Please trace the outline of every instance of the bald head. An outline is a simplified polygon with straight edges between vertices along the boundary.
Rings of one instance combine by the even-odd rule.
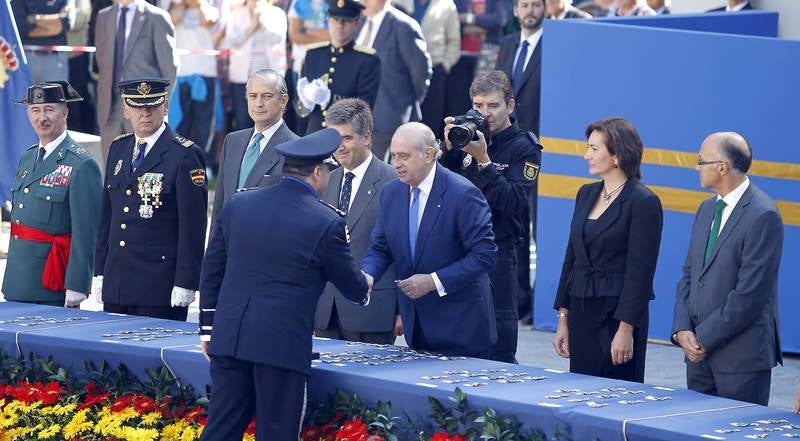
[[[396,131],[392,139],[390,149],[392,157],[392,163],[401,181],[413,187],[418,186],[424,179],[435,165],[437,159],[440,154],[438,144],[434,135],[430,128],[423,124],[416,122],[411,122],[400,126]]]
[[[719,159],[725,161],[733,172],[740,174],[745,174],[748,172],[752,162],[752,151],[750,145],[742,135],[736,132],[717,132],[708,136],[704,142],[714,151]]]

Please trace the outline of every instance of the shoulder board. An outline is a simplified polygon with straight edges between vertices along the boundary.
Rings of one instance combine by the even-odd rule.
[[[72,144],[68,147],[67,151],[68,151],[78,156],[83,158],[86,157],[91,157],[91,155],[87,149],[78,144]]]
[[[313,50],[326,47],[330,45],[330,41],[323,41],[321,42],[313,43],[306,46],[306,50],[307,52]]]
[[[318,200],[319,202],[334,211],[342,217],[345,217],[346,213],[345,212],[330,204],[321,200]]]
[[[373,48],[365,46],[358,45],[354,45],[353,49],[358,52],[365,53],[371,55],[375,55],[377,51]]]
[[[125,138],[133,135],[133,133],[125,133],[115,137],[112,141],[112,143]]]
[[[536,135],[529,131],[528,131],[526,132],[525,132],[528,139],[531,142],[532,146],[539,149],[543,149],[543,147],[540,142]]]
[[[181,145],[185,148],[188,148],[194,145],[193,141],[187,139],[179,135],[176,135],[174,139],[177,143]]]
[[[38,144],[34,144],[27,149],[28,150],[32,150],[38,148],[39,144],[37,143]]]

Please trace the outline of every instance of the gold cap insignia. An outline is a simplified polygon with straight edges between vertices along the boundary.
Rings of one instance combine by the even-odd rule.
[[[142,95],[148,95],[151,91],[151,86],[146,82],[142,82],[138,85],[137,90],[137,92]]]

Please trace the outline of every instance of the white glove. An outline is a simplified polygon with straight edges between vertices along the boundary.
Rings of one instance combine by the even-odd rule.
[[[195,299],[195,291],[180,287],[174,286],[172,290],[171,297],[171,307],[188,307]]]
[[[103,304],[102,297],[103,275],[94,276],[92,280],[91,287],[91,295],[94,301],[99,304]]]
[[[297,95],[304,109],[305,110],[310,113],[315,108],[315,103],[307,99],[304,92],[309,85],[309,83],[306,77],[303,77],[298,80],[297,87]]]
[[[87,294],[81,293],[67,289],[65,297],[65,307],[73,307],[78,306],[88,297]]]
[[[312,102],[319,104],[322,109],[326,109],[331,97],[331,93],[327,81],[321,78],[317,78],[309,85],[312,87],[305,87],[304,92],[308,94],[306,97],[311,99]]]

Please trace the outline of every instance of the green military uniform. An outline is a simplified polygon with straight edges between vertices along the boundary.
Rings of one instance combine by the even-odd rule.
[[[102,180],[99,167],[89,153],[67,135],[59,145],[37,166],[40,145],[36,144],[25,151],[19,163],[15,180],[11,188],[13,205],[11,215],[12,233],[2,290],[6,300],[56,304],[65,302],[65,289],[85,294],[90,292],[95,247],[102,192]],[[57,255],[58,247],[53,241],[63,243],[68,254],[64,278],[57,283],[49,283],[50,289],[46,288],[43,279],[45,267],[52,249]],[[38,104],[50,102],[66,102],[62,93],[61,100],[47,101],[53,90],[42,92],[41,83],[29,88],[29,99],[23,103]],[[65,241],[68,235],[70,239],[68,247]],[[47,82],[44,86],[54,86]]]

